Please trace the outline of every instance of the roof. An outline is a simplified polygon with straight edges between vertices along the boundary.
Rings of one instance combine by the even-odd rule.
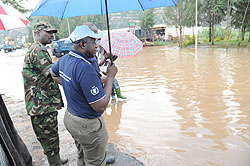
[[[159,29],[166,28],[166,25],[164,24],[158,24],[154,25],[151,29]]]

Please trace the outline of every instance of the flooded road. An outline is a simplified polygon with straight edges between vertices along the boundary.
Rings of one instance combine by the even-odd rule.
[[[250,64],[250,49],[242,49],[233,48],[228,50],[219,48],[199,48],[197,53],[192,49],[186,49],[170,48],[167,46],[159,47],[145,47],[143,52],[136,57],[126,58],[119,58],[116,63],[119,69],[117,76],[123,94],[129,98],[125,101],[119,101],[111,104],[104,114],[105,119],[109,134],[109,142],[115,142],[120,150],[136,157],[137,159],[150,166],[163,166],[167,165],[176,166],[250,166],[250,160]],[[0,87],[0,93],[5,93],[6,96],[16,101],[23,102],[23,84],[21,75],[22,65],[25,50],[19,50],[13,53],[0,53],[0,72],[1,76]],[[60,125],[63,125],[62,120],[64,112],[62,110],[59,120]],[[61,139],[66,147],[64,139],[69,138],[68,134],[64,134]],[[13,120],[18,129],[20,124],[14,120],[14,116]],[[10,103],[9,106],[13,105],[15,103]]]

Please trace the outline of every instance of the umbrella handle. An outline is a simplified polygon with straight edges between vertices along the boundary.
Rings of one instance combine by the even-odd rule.
[[[105,61],[104,66],[106,66],[114,64],[113,60],[112,62],[110,58],[107,58],[109,59]]]
[[[111,51],[111,47],[110,32],[109,22],[108,11],[108,7],[107,0],[105,0],[106,13],[106,17],[107,25],[108,35],[109,47],[110,57],[109,57],[111,61],[111,66],[113,63],[112,56],[113,58],[113,56],[111,52],[113,51]]]
[[[111,64],[112,66],[113,63],[113,57],[114,57],[111,53],[109,57]]]

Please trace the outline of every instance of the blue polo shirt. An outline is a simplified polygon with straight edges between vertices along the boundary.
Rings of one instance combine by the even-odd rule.
[[[95,118],[100,116],[103,114],[96,111],[89,105],[96,102],[104,98],[106,94],[105,93],[102,84],[101,80],[100,71],[96,57],[92,58],[89,58],[85,55],[75,51],[71,50],[70,52],[59,59],[57,63],[52,66],[52,71],[58,76],[60,76],[64,91],[67,101],[67,106],[69,111],[73,114],[80,117],[85,118]]]

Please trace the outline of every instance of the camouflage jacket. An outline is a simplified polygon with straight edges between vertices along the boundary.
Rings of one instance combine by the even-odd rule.
[[[56,110],[61,108],[63,105],[63,103],[61,95],[58,84],[54,82],[52,77],[50,73],[50,69],[53,64],[52,60],[45,46],[44,46],[38,42],[34,42],[31,46],[25,56],[22,74],[24,80],[25,100],[27,112],[30,116],[40,115],[56,111]]]

